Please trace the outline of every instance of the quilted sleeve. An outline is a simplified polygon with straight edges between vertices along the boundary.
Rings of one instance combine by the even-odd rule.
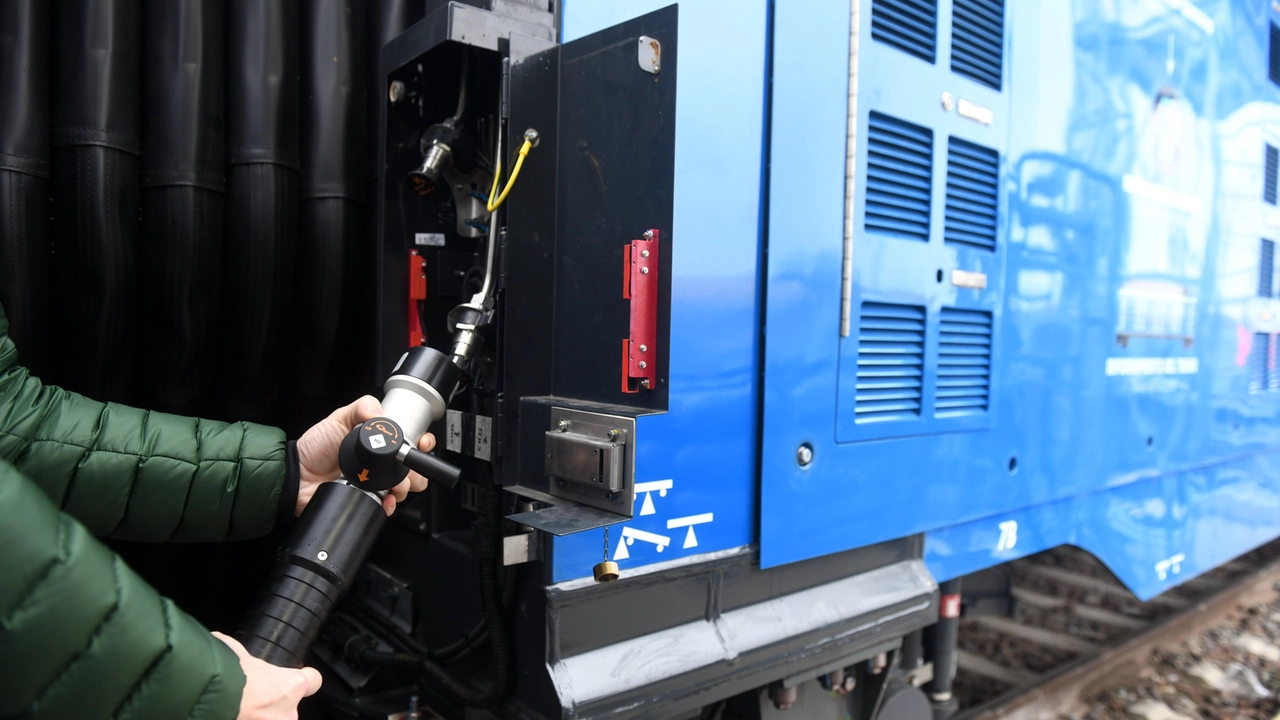
[[[226,423],[146,411],[117,404],[104,404],[41,382],[17,362],[17,351],[7,335],[7,321],[0,310],[0,459],[10,462],[95,535],[137,541],[179,541],[198,542],[242,539],[267,534],[285,507],[292,512],[287,469],[286,440],[281,430],[251,423]]]
[[[137,576],[121,559],[91,536],[79,522],[60,510],[30,481],[5,462],[0,464],[0,546],[6,549],[0,556],[0,717],[59,718],[79,717],[232,719],[237,716],[245,679],[234,653]]]

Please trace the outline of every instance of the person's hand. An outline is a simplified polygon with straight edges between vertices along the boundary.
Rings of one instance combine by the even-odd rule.
[[[301,699],[317,692],[322,682],[321,674],[315,669],[310,667],[295,669],[277,667],[251,656],[238,640],[214,631],[212,635],[227,645],[236,653],[246,679],[241,699],[237,720],[297,720],[297,706]]]
[[[321,483],[336,479],[340,474],[338,459],[339,444],[351,429],[363,422],[382,415],[381,405],[377,399],[367,395],[346,406],[336,410],[325,419],[312,427],[297,440],[296,447],[299,465],[299,486],[295,515],[300,515]],[[426,489],[428,480],[412,470],[403,481],[389,491],[382,502],[387,515],[391,515],[398,501],[403,501],[410,492],[420,492]],[[435,447],[435,437],[430,433],[425,433],[417,444],[420,450],[428,452]]]

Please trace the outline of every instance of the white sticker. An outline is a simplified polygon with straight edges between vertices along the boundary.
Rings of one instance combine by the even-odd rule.
[[[1155,569],[1159,580],[1164,581],[1171,574],[1179,574],[1181,569],[1181,563],[1186,559],[1184,553],[1179,553],[1155,563]]]
[[[694,526],[700,524],[709,523],[713,521],[713,513],[704,513],[701,514],[668,520],[666,525],[667,529],[674,529],[682,527],[688,528],[683,548],[689,548],[696,547],[698,543],[694,530]]]
[[[660,497],[665,497],[667,493],[673,486],[673,479],[644,482],[635,484],[634,489],[635,494],[644,493],[644,497],[641,510],[639,514],[643,516],[656,514],[656,510],[651,495],[652,491],[658,491]]]
[[[415,233],[414,238],[415,245],[422,246],[443,247],[445,244],[445,235],[440,233]]]
[[[643,531],[625,526],[622,530],[623,541],[619,542],[613,560],[617,560],[629,558],[628,546],[633,544],[637,540],[654,544],[660,554],[670,543],[669,537]]]
[[[1190,375],[1198,373],[1198,357],[1178,356],[1176,357],[1110,357],[1105,360],[1105,375],[1110,376],[1176,375]]]
[[[996,548],[997,552],[1012,550],[1017,542],[1017,533],[1018,525],[1016,520],[1009,520],[999,523],[1000,534]]]
[[[381,434],[374,434],[369,438],[369,442],[372,447],[378,449],[384,448],[386,444],[385,436]]]

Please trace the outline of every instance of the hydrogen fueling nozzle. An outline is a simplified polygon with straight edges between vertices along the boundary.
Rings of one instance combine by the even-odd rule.
[[[300,668],[332,607],[345,594],[386,520],[381,498],[413,469],[433,481],[455,486],[461,470],[417,448],[419,439],[445,412],[448,397],[454,392],[460,369],[447,356],[429,347],[414,347],[403,356],[384,385],[383,415],[355,427],[344,439],[338,454],[342,478],[320,485],[280,549],[276,567],[235,635],[252,655],[278,666]]]

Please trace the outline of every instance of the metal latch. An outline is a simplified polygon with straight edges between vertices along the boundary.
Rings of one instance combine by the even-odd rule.
[[[546,432],[545,472],[552,477],[563,481],[589,484],[603,488],[612,494],[620,491],[623,486],[625,444],[619,444],[618,439],[598,438],[572,431],[566,420],[562,428]]]

